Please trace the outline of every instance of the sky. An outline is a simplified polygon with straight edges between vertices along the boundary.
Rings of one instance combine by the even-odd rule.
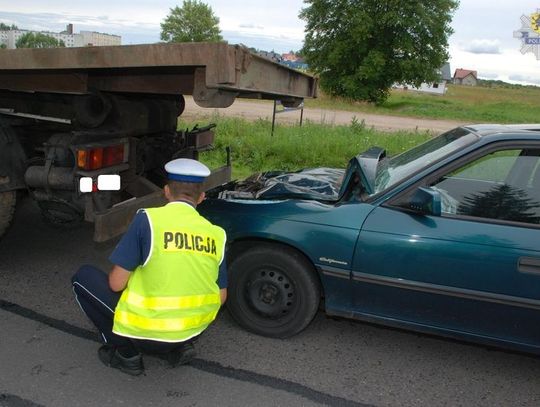
[[[480,78],[502,80],[515,83],[540,85],[540,62],[532,53],[520,54],[521,41],[513,37],[513,32],[521,28],[520,16],[532,14],[540,8],[540,2],[531,0],[461,0],[452,22],[454,33],[449,39],[450,62],[452,73],[458,68],[476,70]],[[160,23],[175,5],[181,5],[181,0],[96,0],[90,1],[68,0],[0,0],[0,22],[17,25],[19,28],[37,30],[62,31],[68,23],[73,23],[75,32],[89,30],[121,35],[123,44],[153,43],[159,41]],[[305,22],[297,17],[303,5],[303,0],[242,1],[238,0],[204,0],[220,19],[220,26],[224,39],[232,44],[241,43],[250,47],[283,53],[302,48]]]

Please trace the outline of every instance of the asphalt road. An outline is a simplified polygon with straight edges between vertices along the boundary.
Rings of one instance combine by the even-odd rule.
[[[344,406],[540,406],[540,360],[536,357],[518,354],[351,321],[328,319],[320,312],[306,331],[289,340],[278,340],[259,337],[243,331],[232,321],[226,309],[198,343],[199,357],[189,366],[170,369],[161,360],[145,357],[146,375],[134,378],[103,366],[97,359],[97,336],[74,301],[69,282],[71,275],[81,263],[91,263],[109,269],[107,258],[113,245],[96,245],[91,241],[92,230],[90,225],[74,230],[58,230],[45,225],[33,203],[26,199],[19,209],[13,226],[0,244],[0,406],[309,406],[325,405]]]

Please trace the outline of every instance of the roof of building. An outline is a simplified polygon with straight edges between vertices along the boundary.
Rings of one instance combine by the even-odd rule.
[[[441,68],[440,70],[441,74],[441,78],[442,80],[446,80],[448,81],[452,79],[450,65],[447,61]]]
[[[295,61],[299,58],[293,53],[283,53],[281,56],[283,60],[290,61]]]
[[[457,79],[463,79],[467,76],[472,74],[475,79],[477,79],[477,71],[464,69],[456,69],[454,74],[454,78]]]

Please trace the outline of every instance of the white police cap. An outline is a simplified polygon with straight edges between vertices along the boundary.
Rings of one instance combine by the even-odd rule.
[[[204,182],[205,178],[209,176],[211,172],[207,166],[198,161],[191,159],[180,158],[171,161],[165,164],[165,170],[167,173],[169,181],[170,180],[182,182],[196,183],[200,183]]]

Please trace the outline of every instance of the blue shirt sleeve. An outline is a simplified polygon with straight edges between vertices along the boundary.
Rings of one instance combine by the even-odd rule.
[[[130,271],[134,270],[140,265],[144,264],[150,252],[151,238],[151,233],[148,218],[144,211],[139,211],[134,218],[127,231],[123,236],[110,256],[109,259],[112,263]]]

